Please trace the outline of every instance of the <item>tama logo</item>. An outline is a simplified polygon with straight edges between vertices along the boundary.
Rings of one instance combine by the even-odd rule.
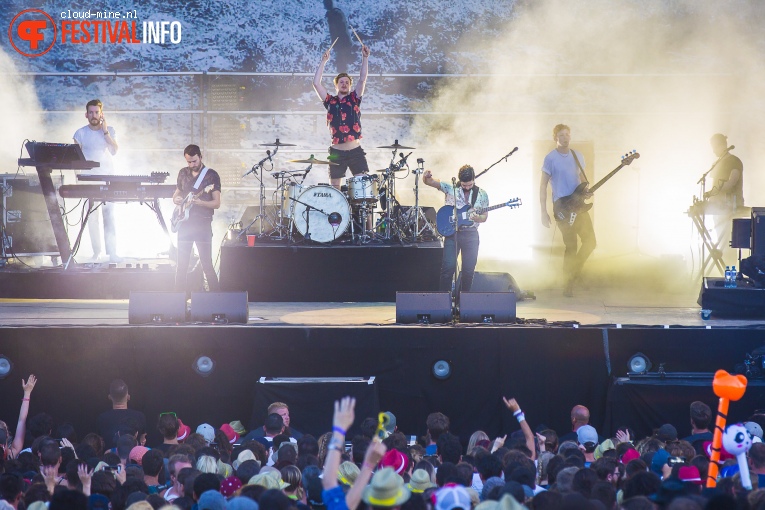
[[[332,195],[330,193],[324,192],[315,192],[313,196],[316,197],[331,198]]]

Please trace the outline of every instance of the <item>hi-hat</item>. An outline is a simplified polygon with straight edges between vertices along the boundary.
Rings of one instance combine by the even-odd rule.
[[[307,159],[288,160],[287,162],[292,163],[317,164],[326,165],[334,165],[336,166],[340,164],[336,163],[317,159],[312,156]]]
[[[277,138],[275,142],[273,143],[264,143],[259,145],[262,146],[273,146],[277,147],[286,146],[296,146],[296,144],[287,143],[279,142],[281,141]]]
[[[392,145],[384,146],[379,146],[376,148],[391,149],[397,149],[395,150],[402,149],[407,150],[411,149],[412,150],[416,149],[415,147],[411,147],[402,145],[399,144],[397,138]]]

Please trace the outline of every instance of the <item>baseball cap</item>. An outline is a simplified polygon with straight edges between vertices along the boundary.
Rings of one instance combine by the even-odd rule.
[[[577,430],[577,437],[579,444],[584,445],[587,443],[598,444],[598,437],[596,429],[590,425],[584,425]]]
[[[224,423],[220,428],[221,432],[222,430],[226,436],[231,444],[236,443],[239,439],[239,435],[233,428],[230,424]]]
[[[670,456],[669,452],[664,449],[660,449],[654,453],[651,463],[650,468],[655,474],[662,475],[662,468],[667,462]]]
[[[197,433],[201,434],[204,438],[208,445],[214,441],[215,437],[215,430],[211,425],[207,423],[203,423],[197,427],[196,432]]]
[[[743,423],[747,430],[753,437],[757,437],[763,440],[763,431],[761,426],[756,422],[751,421]]]
[[[697,485],[701,485],[702,481],[700,477],[700,472],[696,466],[682,466],[679,470],[678,475],[679,479],[684,482],[692,483]]]
[[[450,510],[457,509],[470,510],[472,507],[470,495],[464,487],[454,484],[447,484],[435,493],[435,510]]]
[[[673,425],[669,424],[664,424],[657,430],[656,438],[664,442],[673,441],[677,440],[678,435],[677,430]]]
[[[380,468],[390,467],[398,474],[400,474],[406,470],[408,466],[408,457],[396,449],[391,449],[386,452],[379,464]]]
[[[389,411],[384,412],[384,413],[387,417],[388,418],[385,426],[385,429],[388,434],[388,435],[394,432],[396,427],[396,416],[392,413]]]

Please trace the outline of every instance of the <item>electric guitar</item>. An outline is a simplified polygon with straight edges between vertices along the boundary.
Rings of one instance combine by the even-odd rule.
[[[471,205],[466,205],[457,210],[457,224],[455,228],[454,206],[443,206],[438,210],[436,220],[436,226],[438,231],[442,236],[447,237],[453,235],[458,228],[464,226],[471,226],[475,223],[468,218],[472,212],[480,214],[504,207],[516,208],[521,206],[522,202],[520,198],[515,198],[501,204],[480,209],[472,209]]]
[[[578,213],[589,211],[594,205],[590,203],[585,203],[587,193],[592,194],[601,186],[618,172],[622,168],[631,164],[633,160],[638,159],[641,155],[634,150],[622,157],[620,165],[613,170],[593,186],[586,191],[588,183],[580,183],[570,195],[557,199],[553,204],[553,210],[555,219],[562,222],[566,222],[570,225],[573,224]]]
[[[204,193],[211,191],[215,186],[211,184],[196,193],[190,192],[175,209],[171,218],[171,231],[174,233],[178,231],[180,224],[187,220],[188,220],[190,211],[193,207],[193,200],[200,197]]]

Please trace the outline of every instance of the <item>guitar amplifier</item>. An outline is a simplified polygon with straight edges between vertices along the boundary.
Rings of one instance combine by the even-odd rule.
[[[59,253],[53,233],[47,208],[39,182],[28,178],[18,178],[14,175],[0,176],[0,194],[2,198],[0,205],[0,218],[2,222],[3,231],[1,251],[6,256],[33,256],[40,255],[53,256]],[[58,188],[61,183],[61,178],[54,178],[54,185]]]

